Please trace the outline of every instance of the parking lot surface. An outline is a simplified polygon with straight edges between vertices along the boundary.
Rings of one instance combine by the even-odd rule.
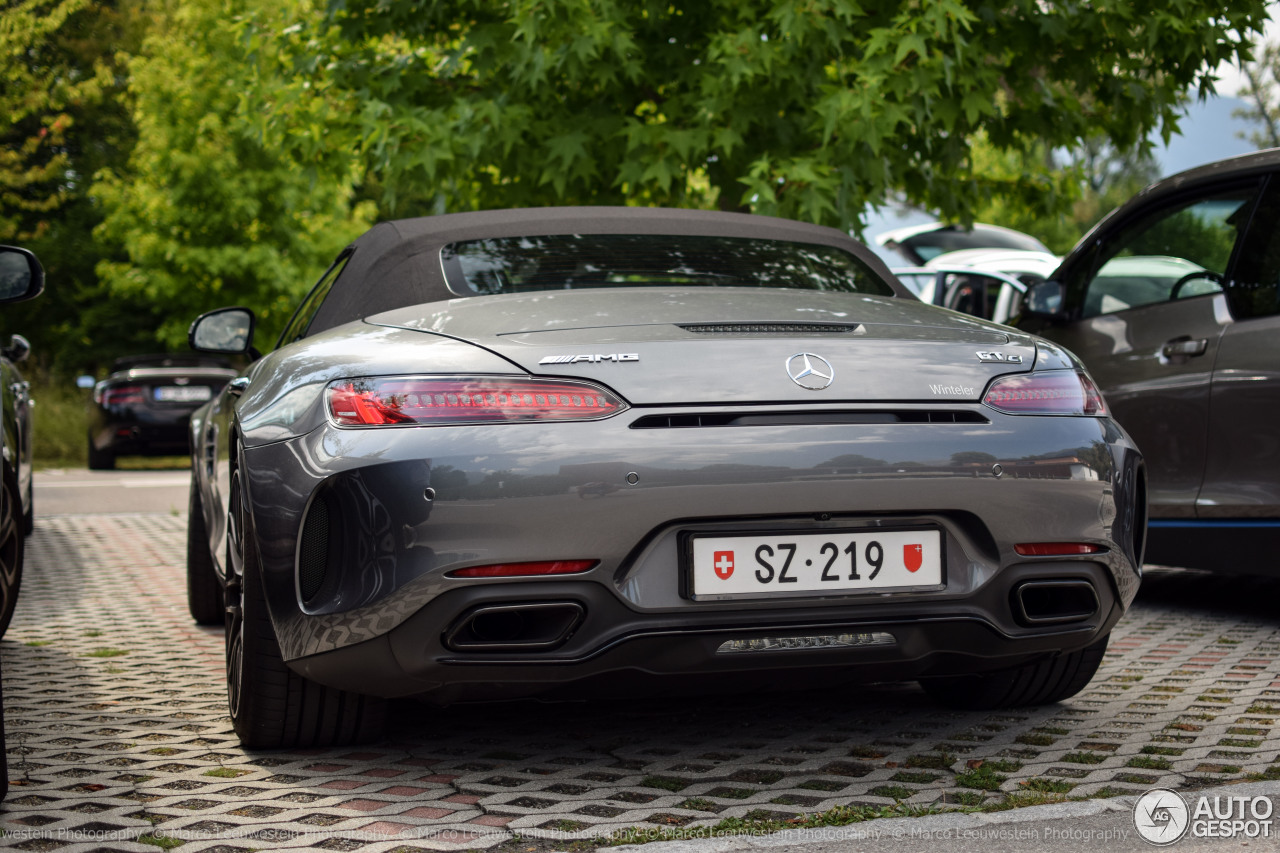
[[[1,845],[21,850],[149,850],[181,840],[183,851],[303,848],[368,851],[489,848],[550,850],[630,832],[637,837],[715,826],[725,829],[848,806],[987,806],[1135,794],[1160,786],[1182,790],[1280,777],[1279,582],[1151,571],[1135,606],[1116,630],[1102,670],[1083,694],[1056,706],[1000,712],[953,712],[933,705],[915,685],[885,685],[825,692],[563,703],[527,702],[439,709],[411,702],[398,704],[387,740],[354,748],[248,752],[240,748],[226,717],[222,631],[194,626],[184,604],[185,513],[42,517],[28,545],[26,574],[15,618],[1,646],[10,789],[0,817]]]

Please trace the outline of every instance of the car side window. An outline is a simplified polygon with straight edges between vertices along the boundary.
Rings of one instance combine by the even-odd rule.
[[[1086,286],[1082,316],[1086,318],[1127,310],[1134,307],[1219,292],[1239,236],[1247,225],[1257,185],[1252,185],[1179,202],[1145,214],[1126,226],[1100,248],[1091,277]]]
[[[312,320],[353,253],[353,249],[349,248],[344,250],[311,290],[296,310],[276,344],[276,349],[305,337]]]
[[[1280,314],[1280,182],[1272,178],[1260,199],[1241,249],[1236,268],[1227,287],[1227,297],[1232,315],[1237,320]]]

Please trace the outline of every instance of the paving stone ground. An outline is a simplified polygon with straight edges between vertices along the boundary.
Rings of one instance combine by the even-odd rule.
[[[1115,632],[1101,671],[1084,693],[1057,706],[995,713],[945,711],[911,685],[884,685],[837,692],[548,704],[529,702],[441,709],[409,702],[397,706],[388,740],[359,748],[250,752],[239,747],[226,715],[222,631],[196,627],[187,616],[183,568],[185,517],[123,514],[42,518],[28,545],[26,576],[15,618],[1,646],[10,789],[0,814],[1,845],[20,850],[157,850],[136,838],[163,834],[189,852],[310,848],[367,851],[486,848],[520,839],[595,839],[626,828],[707,827],[729,817],[788,817],[850,804],[972,804],[1142,792],[1158,785],[1182,790],[1280,775],[1280,582],[1157,570],[1150,573],[1137,603]]]

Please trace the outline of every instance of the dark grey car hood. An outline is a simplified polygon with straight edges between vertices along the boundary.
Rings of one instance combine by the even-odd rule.
[[[978,400],[992,376],[1031,370],[1036,354],[1034,338],[1014,330],[903,298],[747,288],[685,289],[551,291],[460,299],[399,309],[367,318],[368,323],[453,337],[490,350],[531,374],[589,378],[606,384],[635,405],[708,403],[839,402],[950,402]],[[813,353],[830,363],[834,375],[830,386],[817,392],[800,386],[788,376],[787,362],[798,353]],[[981,361],[978,352],[1020,357],[1021,363]],[[568,363],[547,362],[577,356],[591,357]]]

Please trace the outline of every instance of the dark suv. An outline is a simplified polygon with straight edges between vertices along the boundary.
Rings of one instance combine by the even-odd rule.
[[[1050,280],[1030,289],[1018,326],[1064,344],[1085,362],[1115,416],[1140,446],[1149,464],[1150,518],[1147,558],[1150,562],[1244,573],[1280,574],[1280,316],[1280,148],[1216,162],[1157,182],[1105,218],[1073,249]]]

